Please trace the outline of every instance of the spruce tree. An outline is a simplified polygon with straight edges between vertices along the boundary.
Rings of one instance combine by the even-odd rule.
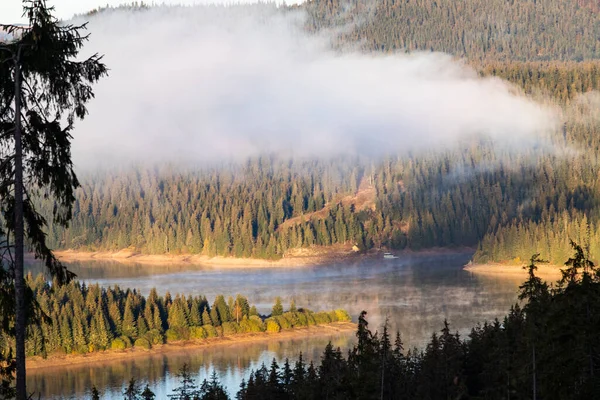
[[[213,321],[212,321],[208,311],[207,312],[207,308],[206,307],[202,313],[202,319],[201,324],[204,325],[213,325]]]
[[[91,390],[91,400],[100,400],[100,395],[98,390],[94,385]]]
[[[216,374],[216,370],[215,372],[214,369],[211,375],[210,381],[205,379],[201,385],[197,398],[204,400],[229,400],[229,397],[226,392],[224,388],[220,383]]]
[[[187,363],[184,363],[180,370],[178,371],[177,376],[181,385],[173,389],[173,394],[168,395],[169,399],[180,400],[187,400],[195,398],[199,393],[198,388],[192,375],[190,371]]]
[[[124,400],[138,400],[141,393],[141,391],[139,387],[139,385],[136,381],[135,378],[131,378],[128,384],[128,385],[123,392]]]
[[[155,396],[154,392],[152,392],[148,385],[146,385],[140,396],[142,400],[154,400],[156,396]]]
[[[86,103],[94,96],[90,85],[106,74],[107,70],[98,54],[82,61],[76,59],[87,37],[81,33],[86,27],[60,23],[52,14],[53,9],[47,6],[44,0],[31,0],[24,3],[24,14],[28,19],[28,26],[0,25],[12,38],[0,44],[0,148],[0,191],[2,222],[0,226],[0,237],[13,237],[13,256],[2,261],[11,260],[11,278],[14,282],[16,355],[16,400],[27,399],[25,362],[26,302],[26,287],[23,276],[25,240],[30,244],[37,258],[42,259],[49,272],[60,283],[68,282],[74,276],[55,257],[46,243],[46,219],[36,211],[34,204],[37,190],[44,190],[46,196],[54,197],[56,204],[53,219],[59,224],[66,225],[71,217],[74,192],[79,184],[74,172],[70,151],[70,141],[75,118],[83,119],[87,112]]]
[[[272,309],[272,311],[271,315],[274,316],[278,316],[282,315],[284,310],[283,309],[282,302],[280,297],[277,297],[274,305]]]
[[[131,338],[138,338],[138,330],[137,321],[133,309],[133,302],[132,298],[128,295],[125,305],[122,324],[122,334]]]

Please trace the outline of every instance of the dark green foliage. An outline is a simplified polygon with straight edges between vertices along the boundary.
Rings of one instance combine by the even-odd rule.
[[[243,383],[237,395],[238,399],[443,399],[528,399],[591,399],[600,397],[600,346],[597,339],[600,331],[600,274],[581,246],[571,243],[576,254],[565,263],[564,278],[551,290],[547,284],[535,276],[536,264],[541,262],[538,255],[533,256],[528,267],[529,277],[521,287],[522,308],[516,305],[503,320],[474,327],[466,340],[452,332],[446,320],[440,333],[434,333],[423,351],[412,350],[405,353],[399,332],[392,345],[386,322],[380,334],[370,332],[364,311],[358,318],[357,343],[346,357],[330,344],[325,349],[318,367],[305,364],[301,356],[292,370],[287,360],[282,367],[274,362],[269,369],[264,366],[253,372],[247,382]]]
[[[216,371],[213,370],[210,381],[205,379],[201,385],[199,392],[198,398],[201,400],[229,400],[229,397],[226,392],[224,388],[220,383],[217,378]]]
[[[174,389],[173,390],[173,394],[168,395],[169,399],[180,400],[190,400],[199,398],[199,393],[198,388],[186,362],[178,372],[177,376],[180,382],[180,386]]]
[[[100,400],[100,396],[99,392],[95,386],[93,386],[91,392],[91,400]]]
[[[126,388],[123,393],[124,399],[125,400],[137,400],[140,398],[141,392],[139,385],[133,377],[129,382],[127,387]]]
[[[280,297],[277,297],[274,305],[272,309],[272,316],[281,316],[283,313],[283,308],[282,304],[281,299]]]
[[[74,276],[54,255],[46,240],[47,218],[51,216],[55,225],[66,226],[71,217],[75,189],[80,185],[74,173],[70,148],[75,119],[84,119],[87,112],[86,103],[95,96],[91,86],[108,72],[97,53],[86,59],[78,54],[89,37],[83,33],[85,25],[78,26],[62,23],[53,16],[53,8],[47,6],[45,0],[23,0],[23,15],[27,20],[27,26],[0,25],[0,30],[8,33],[9,38],[0,40],[0,269],[9,269],[8,280],[14,284],[14,302],[8,315],[14,315],[16,398],[22,400],[28,398],[26,386],[26,333],[33,314],[28,313],[32,300],[24,282],[24,254],[27,249],[43,262],[48,272],[61,284],[70,281]],[[53,212],[43,215],[33,204],[40,196],[53,203]],[[72,347],[72,341],[66,340],[65,347]]]
[[[140,396],[142,400],[153,400],[155,399],[155,395],[151,390],[148,385],[146,385]]]
[[[136,290],[123,290],[117,286],[110,288],[103,288],[98,285],[87,286],[76,281],[61,286],[49,284],[41,275],[35,278],[28,274],[27,283],[42,312],[49,315],[49,319],[43,319],[28,328],[29,333],[26,343],[28,355],[45,357],[50,353],[79,354],[108,349],[121,351],[133,347],[149,349],[166,341],[197,340],[246,333],[265,332],[267,327],[259,315],[250,315],[251,308],[245,296],[237,295],[232,301],[233,309],[238,311],[239,323],[230,315],[222,294],[216,297],[213,310],[221,310],[227,320],[218,326],[212,324],[209,317],[203,326],[186,326],[188,320],[200,321],[199,311],[207,315],[208,303],[204,296],[186,298],[178,294],[172,301],[168,293],[163,297],[159,296],[156,289],[152,289],[148,297],[144,297]],[[285,328],[304,327],[314,313],[302,308],[302,312],[286,313],[278,317]],[[0,334],[0,361],[9,356],[14,346],[14,339],[9,336]],[[148,329],[145,316],[149,316],[152,324],[168,328],[163,331],[156,328]],[[342,310],[321,313],[332,314],[348,315]],[[281,328],[277,321],[272,320],[277,329],[271,332],[278,332]],[[13,364],[8,364],[3,371],[10,372]],[[125,316],[119,324],[120,315]],[[198,304],[187,309],[190,304]],[[126,334],[120,335],[121,330]]]
[[[310,16],[307,21],[308,28],[316,30],[325,27],[333,27],[348,23],[352,28],[343,29],[338,41],[340,46],[349,43],[359,43],[367,50],[388,52],[401,51],[439,51],[478,60],[571,60],[580,61],[600,58],[600,52],[596,34],[600,29],[597,1],[530,0],[464,0],[459,2],[452,0],[315,0],[305,4]]]
[[[103,173],[83,178],[83,185],[77,196],[73,222],[67,231],[52,225],[48,239],[57,247],[96,250],[118,250],[118,236],[130,237],[126,244],[146,253],[181,253],[268,258],[279,258],[292,249],[304,247],[355,244],[362,249],[377,247],[417,250],[430,247],[477,246],[476,262],[516,260],[517,264],[535,252],[554,264],[559,264],[570,254],[569,238],[581,243],[589,243],[592,257],[600,254],[600,202],[596,195],[600,173],[595,155],[600,151],[600,118],[576,116],[582,106],[597,113],[592,104],[576,98],[576,93],[600,89],[599,69],[596,63],[566,65],[497,64],[484,70],[483,74],[498,74],[533,92],[541,90],[558,99],[574,103],[565,106],[567,118],[563,129],[550,138],[554,144],[582,150],[560,156],[537,148],[505,153],[496,149],[493,142],[461,143],[453,150],[390,158],[373,162],[347,157],[334,161],[285,162],[274,157],[251,160],[245,165],[212,170],[179,172],[168,168]],[[346,196],[353,197],[351,176],[359,178],[360,188],[373,200],[362,209],[341,200]],[[208,313],[217,326],[224,316],[212,308]],[[271,237],[276,243],[275,254],[266,254]],[[324,201],[319,210],[312,198],[323,195]],[[244,250],[241,255],[232,250],[242,245]]]

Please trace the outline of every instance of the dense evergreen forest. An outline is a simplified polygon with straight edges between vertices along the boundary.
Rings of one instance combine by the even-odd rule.
[[[273,360],[270,366],[263,365],[242,382],[235,398],[240,400],[263,399],[268,400],[307,399],[510,399],[594,399],[600,397],[600,349],[596,335],[600,328],[600,270],[588,259],[580,246],[572,244],[576,252],[565,264],[562,278],[552,287],[536,276],[538,254],[531,257],[527,279],[520,287],[521,306],[515,305],[504,319],[475,326],[464,340],[445,320],[440,333],[434,333],[424,349],[405,349],[400,332],[392,335],[385,324],[374,333],[369,327],[364,310],[358,319],[357,344],[345,354],[330,343],[326,347],[318,364],[306,363],[301,354],[295,364],[286,360],[282,365]],[[215,375],[198,387],[185,365],[179,374],[181,384],[171,396],[175,399],[224,400],[229,398]],[[137,388],[137,399],[146,399]],[[136,386],[133,380],[127,390]]]
[[[535,276],[535,261],[529,267],[529,278],[521,287],[520,298],[525,301],[523,307],[515,306],[503,320],[474,327],[465,341],[445,322],[440,333],[434,333],[424,350],[405,350],[399,333],[392,337],[385,326],[374,334],[369,330],[364,314],[359,319],[356,346],[345,355],[330,345],[325,349],[319,366],[304,364],[301,359],[293,366],[273,364],[255,371],[239,391],[237,399],[416,399],[482,399],[532,398],[555,399],[591,399],[600,396],[599,366],[597,361],[600,353],[596,338],[600,322],[596,311],[600,303],[600,276],[596,267],[585,258],[582,248],[578,248],[575,256],[568,261],[561,279],[553,289]]]
[[[362,43],[365,49],[375,51],[442,51],[472,60],[535,61],[581,61],[598,59],[600,55],[600,45],[597,34],[600,30],[599,7],[595,0],[464,0],[459,2],[451,0],[312,0],[305,6],[310,15],[308,23],[310,28],[317,29],[354,23],[355,28],[342,36],[341,42]]]
[[[154,345],[183,340],[195,340],[256,332],[277,332],[281,330],[351,320],[350,316],[343,310],[313,312],[307,309],[297,308],[293,301],[286,311],[278,297],[269,316],[260,315],[244,296],[228,297],[218,295],[211,306],[205,296],[187,297],[177,295],[173,298],[168,291],[163,297],[158,295],[156,289],[152,289],[146,298],[137,291],[129,289],[124,290],[118,287],[103,288],[96,284],[88,286],[76,281],[60,286],[47,281],[41,273],[35,279],[28,274],[27,282],[37,306],[37,323],[29,325],[26,346],[27,356],[46,356],[50,354],[80,354],[111,349],[122,350],[133,346],[149,349]],[[0,334],[0,349],[4,350],[13,346],[14,337]]]
[[[496,76],[514,84],[517,90],[562,110],[563,127],[549,137],[547,144],[512,152],[495,146],[493,141],[464,142],[444,152],[390,154],[387,158],[369,159],[348,156],[329,160],[281,159],[271,154],[242,164],[186,169],[165,166],[150,168],[141,166],[82,175],[71,228],[65,230],[52,226],[48,237],[52,247],[88,250],[117,250],[129,247],[148,254],[183,253],[278,259],[298,248],[336,244],[357,245],[360,249],[383,248],[393,249],[467,246],[476,248],[475,261],[521,261],[536,251],[556,265],[567,257],[570,238],[588,246],[593,258],[600,257],[600,226],[597,197],[600,112],[600,64],[598,60],[600,23],[597,4],[588,1],[480,0],[455,1],[407,0],[354,1],[318,0],[299,6],[308,11],[307,28],[314,30],[351,23],[338,37],[338,46],[361,44],[368,51],[430,50],[447,52],[463,58],[483,76]],[[54,204],[42,204],[49,213]]]
[[[82,177],[70,230],[52,227],[49,234],[50,244],[55,247],[94,250],[115,250],[132,247],[146,253],[197,253],[243,257],[279,258],[292,248],[339,243],[355,244],[364,249],[376,247],[421,249],[436,246],[478,246],[477,261],[521,259],[536,251],[557,264],[569,252],[568,239],[590,244],[592,256],[600,255],[597,201],[599,139],[596,133],[600,124],[597,89],[599,65],[591,62],[558,65],[551,63],[491,63],[482,70],[482,74],[495,74],[518,84],[527,92],[550,94],[565,108],[564,128],[550,139],[558,146],[571,148],[571,153],[559,154],[540,149],[512,152],[495,150],[493,143],[466,143],[460,148],[442,153],[395,156],[372,161],[348,157],[331,160],[282,160],[273,155],[251,160],[245,164],[191,171],[164,166],[151,169],[141,167],[97,173]],[[45,205],[49,212],[53,204]]]

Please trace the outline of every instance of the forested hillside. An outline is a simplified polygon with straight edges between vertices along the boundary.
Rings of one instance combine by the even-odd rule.
[[[580,61],[600,58],[600,43],[598,36],[600,21],[597,2],[570,0],[404,0],[313,0],[306,5],[311,17],[308,23],[310,28],[316,29],[353,23],[356,28],[343,35],[342,42],[362,43],[366,49],[376,51],[437,51],[449,53],[472,60],[503,60],[536,61],[569,60]]]
[[[493,75],[509,81],[525,93],[563,110],[563,127],[549,138],[551,148],[541,146],[513,151],[495,147],[492,141],[466,142],[444,152],[393,155],[381,160],[347,157],[325,160],[286,160],[270,154],[243,164],[193,170],[168,167],[122,169],[81,175],[82,187],[78,192],[73,222],[67,231],[52,226],[48,236],[53,247],[92,250],[117,250],[131,246],[144,253],[188,253],[242,257],[281,258],[288,249],[344,243],[365,249],[383,247],[392,249],[464,246],[477,247],[476,262],[525,259],[535,252],[558,264],[569,253],[569,238],[590,246],[592,257],[600,256],[599,167],[600,140],[600,61],[600,19],[593,2],[514,0],[510,1],[388,0],[378,2],[322,0],[300,6],[309,11],[308,26],[311,30],[351,23],[352,29],[342,29],[338,45],[357,43],[369,51],[435,50],[463,57],[483,75]],[[50,211],[52,204],[42,203]]]

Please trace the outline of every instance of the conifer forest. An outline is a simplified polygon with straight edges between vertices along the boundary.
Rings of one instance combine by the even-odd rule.
[[[110,0],[106,4],[60,0],[2,0],[0,7],[0,399],[52,399],[301,400],[600,399],[600,15],[599,0],[337,0],[205,2],[165,0],[164,4]],[[262,341],[267,345],[247,359],[241,353]],[[101,369],[122,362],[117,379]],[[223,356],[198,361],[200,351]],[[136,361],[161,358],[150,368]],[[235,355],[226,360],[224,347]]]

